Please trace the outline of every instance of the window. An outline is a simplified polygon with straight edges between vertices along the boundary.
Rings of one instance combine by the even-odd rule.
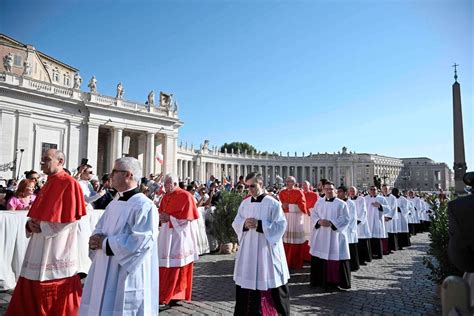
[[[66,86],[70,86],[70,78],[69,74],[64,74],[64,85]]]
[[[21,56],[17,55],[14,55],[14,65],[16,66],[20,66],[21,68],[22,64],[22,60]]]
[[[53,69],[53,81],[58,82],[60,81],[59,77],[59,73],[58,69]]]

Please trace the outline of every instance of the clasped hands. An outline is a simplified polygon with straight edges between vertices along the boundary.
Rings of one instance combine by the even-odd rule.
[[[28,220],[27,225],[28,230],[33,233],[41,233],[40,221],[36,219],[30,218],[32,219]]]
[[[320,226],[325,227],[331,227],[332,224],[331,221],[323,219],[320,219],[318,222]]]
[[[258,220],[254,218],[247,218],[245,221],[244,226],[245,228],[250,229],[256,229],[258,226]]]
[[[96,235],[92,235],[89,240],[89,249],[94,250],[102,249],[102,245],[103,241],[106,237],[105,235],[101,234],[94,234]]]
[[[165,223],[170,221],[170,215],[166,213],[161,213],[160,212],[159,217],[160,222]]]
[[[378,202],[373,202],[371,203],[372,205],[373,206],[375,207],[378,208],[382,205]]]

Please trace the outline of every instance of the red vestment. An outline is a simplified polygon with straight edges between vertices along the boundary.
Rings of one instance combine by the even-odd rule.
[[[193,268],[194,262],[192,262],[182,267],[160,267],[159,289],[159,304],[168,304],[172,300],[184,300],[191,301],[192,289]],[[179,220],[188,220],[190,221],[198,219],[199,215],[196,205],[194,197],[188,192],[177,187],[173,192],[167,193],[162,198],[159,209],[159,213],[165,213]],[[171,229],[172,225],[170,220],[169,224]]]
[[[70,277],[43,281],[33,280],[20,276],[11,299],[6,315],[39,315],[43,316],[77,315],[82,294],[82,288],[79,276],[77,274]],[[56,223],[68,223],[76,221],[86,214],[85,202],[82,190],[78,182],[64,171],[61,171],[53,175],[48,176],[48,180],[39,193],[28,214],[28,217],[42,221]],[[69,255],[66,250],[65,256]]]
[[[319,196],[316,192],[310,191],[304,191],[304,193],[306,201],[306,205],[309,213],[310,209],[314,208],[315,205],[319,197]],[[304,261],[306,261],[310,262],[311,260],[311,256],[309,252],[310,251],[310,247],[308,242],[307,240],[304,244],[304,250],[303,248],[304,257]]]
[[[300,269],[303,267],[305,248],[305,243],[293,243],[283,242],[288,265],[289,269]],[[279,197],[282,204],[286,203],[289,204],[296,204],[305,217],[308,213],[305,196],[302,190],[298,189],[284,189],[279,193]],[[293,223],[288,222],[287,229],[287,233],[293,234],[294,232],[291,231]],[[289,206],[282,206],[284,213],[289,213]],[[291,217],[287,216],[287,220]]]

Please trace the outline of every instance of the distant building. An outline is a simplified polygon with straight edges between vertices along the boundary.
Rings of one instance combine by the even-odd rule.
[[[435,162],[431,159],[424,157],[420,157],[418,158],[402,158],[403,166],[400,175],[397,180],[396,184],[399,188],[408,189],[415,189],[421,191],[447,190],[454,185],[454,176],[453,172],[446,163],[439,163]]]
[[[401,159],[373,154],[350,152],[344,147],[338,153],[321,153],[305,155],[276,154],[270,155],[258,155],[243,153],[220,153],[216,147],[209,149],[207,140],[197,149],[179,144],[177,154],[177,171],[181,179],[195,179],[203,181],[213,175],[218,178],[230,176],[234,182],[239,175],[244,175],[252,171],[260,171],[265,179],[266,185],[274,185],[277,176],[284,178],[290,175],[295,176],[298,182],[307,180],[314,184],[323,178],[333,181],[337,185],[355,186],[361,189],[365,189],[374,184],[374,176],[380,177],[382,183],[401,188],[411,188],[426,191],[432,191],[440,189],[447,190],[451,185],[452,173],[445,163],[437,163],[427,158]],[[422,178],[414,178],[418,173],[423,176],[424,182],[420,182]]]

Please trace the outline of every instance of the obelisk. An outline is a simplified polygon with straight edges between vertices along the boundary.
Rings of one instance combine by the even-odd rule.
[[[465,185],[463,181],[463,177],[466,172],[467,168],[465,160],[465,153],[463,131],[462,111],[461,100],[460,85],[457,81],[457,66],[460,66],[455,63],[453,66],[454,68],[454,77],[455,81],[452,86],[453,100],[453,125],[454,147],[454,168],[455,192],[457,195],[464,194],[464,189]]]

